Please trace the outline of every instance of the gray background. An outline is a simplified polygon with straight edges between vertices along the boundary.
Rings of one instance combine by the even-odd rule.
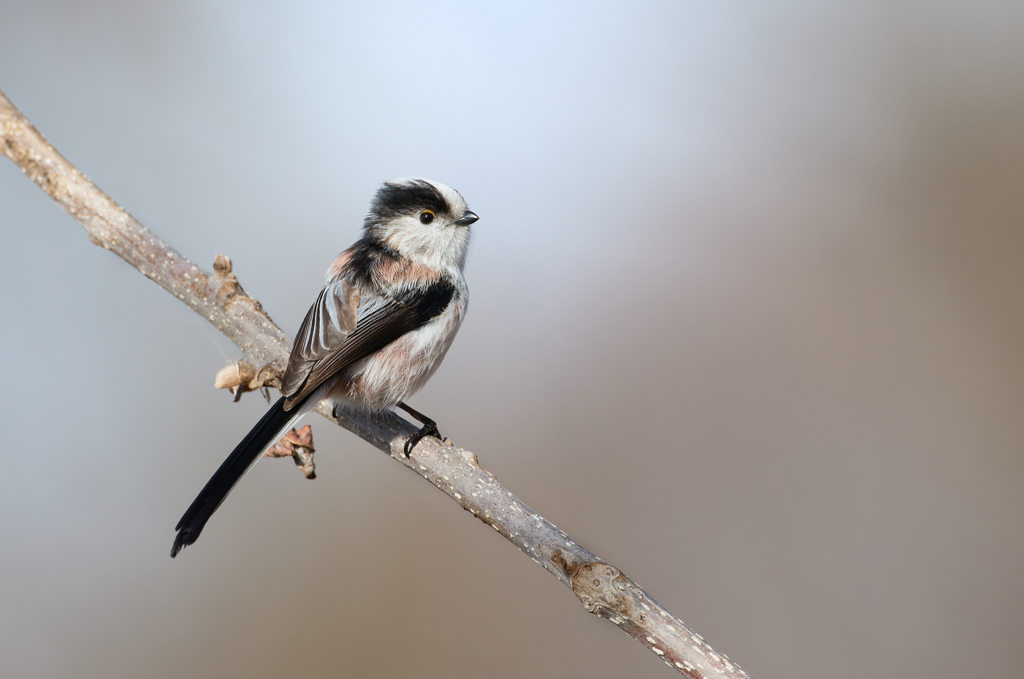
[[[474,296],[467,322],[442,370],[414,402],[533,507],[630,576],[758,679],[773,677],[1011,677],[1024,663],[1024,318],[1024,4],[1008,1],[507,3],[1,2],[0,86],[62,152],[145,224],[208,269],[216,252],[231,255],[241,282],[288,332],[294,332],[334,255],[355,240],[368,200],[382,179],[426,175],[457,187],[480,216],[467,273]],[[214,373],[238,353],[195,315],[115,257],[92,246],[81,229],[6,160],[0,163],[0,202],[4,452],[0,457],[0,668],[4,677],[668,677],[671,670],[612,626],[584,613],[568,590],[442,495],[351,435],[314,419],[320,479],[306,482],[288,461],[261,463],[217,515],[198,544],[171,561],[172,526],[210,474],[266,407],[252,394],[237,405],[211,387]]]

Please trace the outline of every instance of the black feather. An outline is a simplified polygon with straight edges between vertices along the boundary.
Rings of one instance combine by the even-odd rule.
[[[358,241],[352,251],[351,257],[344,269],[351,274],[354,280],[361,284],[364,288],[375,289],[379,286],[373,276],[374,269],[384,262],[399,261],[404,259],[399,253],[381,242],[373,235],[368,233]]]
[[[417,327],[443,312],[456,294],[456,290],[453,284],[445,277],[431,284],[425,289],[407,288],[401,291],[396,295],[396,299],[410,309]]]
[[[176,526],[177,533],[170,556],[175,557],[180,550],[196,541],[207,522],[238,481],[248,470],[268,445],[273,443],[283,434],[283,430],[295,413],[284,410],[285,398],[280,398],[231,453],[207,483]]]

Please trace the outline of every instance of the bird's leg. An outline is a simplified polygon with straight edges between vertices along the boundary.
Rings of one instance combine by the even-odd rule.
[[[420,421],[423,425],[420,429],[409,437],[404,446],[404,453],[407,459],[410,455],[411,451],[420,440],[427,436],[433,436],[443,441],[443,438],[438,429],[435,421],[427,417],[403,402],[398,402],[398,407],[404,410],[414,418]]]

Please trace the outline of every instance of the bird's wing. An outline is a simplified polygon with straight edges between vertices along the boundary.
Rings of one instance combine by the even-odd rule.
[[[335,282],[325,287],[307,314],[298,332],[283,380],[282,392],[286,397],[286,408],[290,409],[341,369],[379,350],[408,332],[417,328],[445,309],[456,291],[450,283],[443,279],[426,287],[394,297],[375,294],[362,296],[358,289],[345,280]]]

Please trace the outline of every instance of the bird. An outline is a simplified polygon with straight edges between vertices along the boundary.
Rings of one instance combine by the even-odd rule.
[[[177,523],[171,558],[196,541],[209,519],[248,470],[303,416],[323,401],[336,413],[340,408],[378,414],[398,406],[423,424],[403,445],[406,458],[424,436],[441,437],[435,422],[404,403],[433,376],[449,349],[465,317],[470,294],[463,274],[470,237],[470,226],[479,219],[458,191],[438,182],[420,178],[404,178],[384,182],[372,199],[360,240],[341,253],[327,271],[325,285],[306,314],[294,341],[281,386],[281,397],[232,451]]]

